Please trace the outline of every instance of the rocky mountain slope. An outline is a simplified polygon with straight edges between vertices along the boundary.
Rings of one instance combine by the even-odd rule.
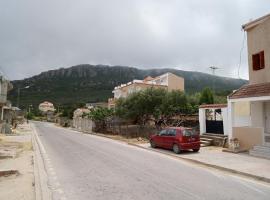
[[[229,78],[216,76],[199,72],[195,72],[172,69],[154,69],[144,70],[131,67],[98,65],[91,65],[85,64],[71,67],[47,71],[27,79],[12,81],[14,88],[9,95],[9,99],[16,105],[18,87],[23,88],[30,85],[30,87],[26,89],[21,89],[20,102],[21,106],[26,107],[31,104],[35,106],[45,100],[51,101],[57,105],[68,105],[76,103],[107,101],[107,98],[112,96],[112,89],[119,84],[128,82],[134,79],[142,79],[149,75],[154,77],[162,74],[168,72],[184,77],[185,81],[185,92],[190,93],[201,91],[205,87],[209,87],[213,88],[217,91],[231,91],[238,88],[247,82],[246,80]]]

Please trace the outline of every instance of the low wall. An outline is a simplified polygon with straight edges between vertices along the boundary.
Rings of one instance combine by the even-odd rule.
[[[248,150],[252,148],[256,145],[262,145],[263,143],[263,138],[264,134],[263,132],[263,128],[257,127],[233,127],[233,129],[232,138],[236,138],[239,140],[241,149],[246,149]]]
[[[76,118],[74,119],[73,120],[73,128],[74,128],[79,131],[90,133],[92,133],[94,125],[94,123],[91,119],[83,118]]]
[[[158,130],[157,131],[156,127],[150,126],[144,126],[142,127],[138,125],[115,125],[117,126],[113,126],[107,127],[107,132],[112,134],[121,135],[126,137],[129,138],[141,137],[149,139],[150,137],[150,135],[155,134]]]

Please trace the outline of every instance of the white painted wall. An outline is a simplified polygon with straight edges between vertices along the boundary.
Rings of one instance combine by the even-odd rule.
[[[251,102],[251,126],[256,127],[263,127],[264,129],[264,105],[263,107],[264,103],[262,101],[259,101],[255,102]]]
[[[223,125],[224,135],[228,135],[229,130],[228,125],[228,108],[223,108],[221,109],[222,111]]]
[[[233,130],[232,126],[233,128],[234,116],[234,103],[232,102],[228,99],[228,138],[231,139],[232,137]]]
[[[206,133],[206,118],[205,111],[207,110],[200,108],[199,111],[199,118],[200,130],[200,134]]]
[[[241,127],[250,126],[251,124],[251,115],[250,106],[250,102],[246,101],[247,102],[235,102],[234,105],[234,122],[232,124],[233,127]]]

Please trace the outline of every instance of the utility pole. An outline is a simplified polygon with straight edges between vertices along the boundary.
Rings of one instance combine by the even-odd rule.
[[[19,86],[17,93],[17,108],[19,108],[20,94],[20,88]]]
[[[214,93],[215,91],[215,76],[214,78],[215,74],[215,71],[220,68],[213,66],[208,67],[212,70],[213,79],[212,82],[212,89]]]
[[[212,75],[215,75],[215,71],[220,68],[214,66],[210,66],[212,67],[208,67],[212,70]]]
[[[18,87],[17,96],[17,106],[19,109],[20,103],[20,93],[21,89],[27,89],[31,86],[26,86],[22,88]]]

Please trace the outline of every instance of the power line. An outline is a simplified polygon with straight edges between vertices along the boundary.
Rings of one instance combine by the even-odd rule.
[[[239,59],[238,70],[238,77],[240,80],[240,69],[242,61],[242,53],[245,46],[245,44],[246,34],[244,30],[243,35],[242,43],[239,55]]]

